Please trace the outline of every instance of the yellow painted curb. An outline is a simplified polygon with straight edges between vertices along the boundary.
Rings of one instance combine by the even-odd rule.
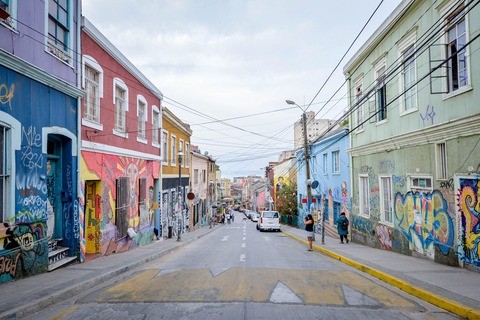
[[[348,258],[342,256],[334,252],[321,247],[317,245],[313,245],[314,248],[334,258],[362,271],[376,277],[385,282],[395,286],[404,291],[441,308],[470,320],[480,320],[480,311],[464,305],[460,304],[456,301],[440,296],[423,289],[416,287],[405,281],[360,263]],[[290,234],[284,231],[282,233],[298,241],[308,245],[308,242]]]

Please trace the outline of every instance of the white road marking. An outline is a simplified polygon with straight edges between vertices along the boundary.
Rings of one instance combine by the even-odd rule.
[[[242,243],[241,247],[244,248],[246,247],[246,243]]]
[[[273,292],[271,296],[270,301],[274,303],[302,303],[302,301],[292,290],[282,283],[280,282],[279,281]]]
[[[362,305],[377,306],[381,305],[379,302],[367,296],[362,293],[343,284],[341,284],[341,285],[343,292],[344,297],[348,305]]]
[[[246,240],[246,237],[243,237],[242,240]]]
[[[224,236],[223,239],[219,240],[222,241],[228,241],[229,240],[229,236]]]
[[[240,262],[244,262],[246,258],[246,256],[247,255],[243,254],[241,255],[240,256]]]
[[[272,241],[268,236],[264,236],[265,241],[268,241],[266,242]]]

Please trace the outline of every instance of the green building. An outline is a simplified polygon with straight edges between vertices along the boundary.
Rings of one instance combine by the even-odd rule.
[[[366,245],[411,255],[420,255],[440,263],[480,270],[480,181],[480,18],[479,1],[437,0],[404,0],[398,6],[344,67],[344,73],[348,81],[350,112],[349,116],[350,142],[352,201],[351,219],[352,241]]]

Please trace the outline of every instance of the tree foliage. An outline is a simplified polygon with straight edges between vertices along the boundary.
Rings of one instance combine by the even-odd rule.
[[[280,214],[285,215],[298,215],[297,200],[297,184],[293,182],[291,184],[287,185],[277,193],[277,210]]]

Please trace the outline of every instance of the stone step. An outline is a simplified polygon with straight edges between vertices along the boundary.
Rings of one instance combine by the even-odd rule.
[[[58,243],[64,239],[62,238],[58,238],[56,239],[50,239],[48,243],[49,252],[56,250],[59,246]]]
[[[57,247],[57,249],[52,251],[49,251],[48,257],[49,257],[49,264],[61,259],[65,258],[69,249],[68,247]],[[52,259],[56,261],[54,261],[50,262]]]
[[[52,271],[75,260],[78,258],[76,257],[67,257],[50,264],[49,262],[48,271]]]

